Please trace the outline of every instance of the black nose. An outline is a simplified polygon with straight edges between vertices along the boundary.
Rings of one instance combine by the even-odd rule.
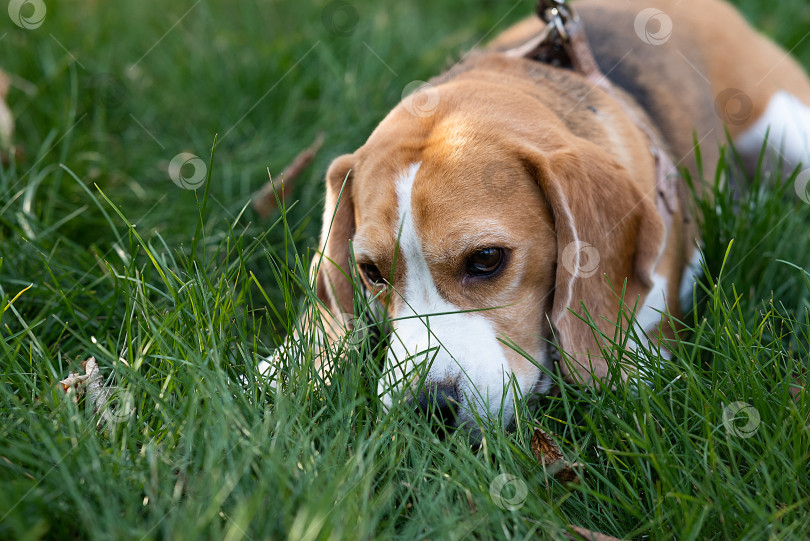
[[[430,385],[426,385],[413,401],[417,410],[428,418],[440,437],[445,433],[453,431],[457,425],[457,417],[459,402],[459,394],[455,382],[449,382]]]

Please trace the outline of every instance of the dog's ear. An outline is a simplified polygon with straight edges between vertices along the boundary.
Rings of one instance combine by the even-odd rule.
[[[581,141],[575,153],[568,148],[545,154],[533,150],[530,160],[533,171],[553,214],[557,241],[557,269],[552,311],[550,318],[560,345],[572,361],[570,369],[566,362],[561,362],[561,371],[568,381],[590,383],[593,377],[604,379],[609,371],[592,329],[574,313],[587,319],[583,305],[604,335],[613,336],[623,287],[626,279],[625,306],[632,310],[638,297],[643,301],[652,286],[652,275],[665,243],[666,230],[655,204],[655,192],[645,193],[633,181],[628,172],[604,151],[592,143]]]
[[[355,223],[352,190],[352,171],[355,161],[354,155],[348,154],[336,158],[329,167],[326,177],[326,193],[321,240],[322,261],[318,258],[313,262],[319,265],[316,281],[316,294],[334,316],[339,317],[343,314],[353,314],[353,286],[350,279],[352,272],[350,261],[350,242],[355,232]]]

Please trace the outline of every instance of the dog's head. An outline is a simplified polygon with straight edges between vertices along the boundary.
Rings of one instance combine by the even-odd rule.
[[[437,408],[453,414],[456,424],[472,426],[475,413],[486,419],[503,415],[504,422],[511,421],[515,394],[546,390],[549,384],[540,367],[553,368],[554,340],[570,357],[572,364],[559,363],[564,376],[584,383],[608,371],[592,329],[577,317],[583,302],[594,322],[612,335],[608,320],[616,320],[624,280],[628,300],[649,291],[653,268],[661,252],[665,231],[652,196],[643,191],[614,157],[594,143],[573,134],[552,111],[522,91],[484,82],[457,80],[431,89],[437,102],[429,115],[420,114],[413,100],[426,99],[417,92],[392,111],[358,151],[335,159],[328,171],[322,250],[325,256],[317,278],[318,295],[334,313],[352,313],[353,286],[346,276],[360,276],[365,291],[385,308],[391,329],[384,376],[379,383],[380,397],[387,406],[402,398],[422,407],[433,399]]]

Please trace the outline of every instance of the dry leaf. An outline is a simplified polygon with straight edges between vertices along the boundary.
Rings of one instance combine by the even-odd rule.
[[[554,478],[563,483],[578,483],[582,477],[584,472],[584,464],[577,462],[573,463],[568,463],[554,475]]]
[[[62,389],[66,394],[72,394],[72,400],[77,401],[79,397],[86,393],[88,402],[95,413],[101,414],[104,419],[109,422],[120,422],[126,419],[132,412],[134,407],[131,399],[131,395],[127,393],[121,394],[120,390],[102,385],[100,372],[97,362],[93,356],[82,362],[82,368],[86,374],[69,373],[67,378],[59,382]],[[117,400],[123,402],[119,407],[119,412],[111,407],[111,403]]]
[[[73,392],[75,393],[74,400],[84,394],[86,388],[89,388],[92,383],[98,385],[97,381],[99,377],[98,367],[93,356],[82,362],[82,369],[86,372],[83,374],[69,372],[68,377],[58,382],[66,394]]]
[[[559,461],[564,459],[563,455],[559,447],[553,439],[543,430],[535,427],[535,431],[531,439],[531,448],[536,458],[547,467],[557,463]]]
[[[564,456],[557,443],[552,439],[550,435],[540,428],[536,428],[530,442],[531,448],[537,460],[541,462],[548,473],[561,482],[566,483],[579,481],[581,477],[584,465],[580,463],[570,463],[565,460]]]

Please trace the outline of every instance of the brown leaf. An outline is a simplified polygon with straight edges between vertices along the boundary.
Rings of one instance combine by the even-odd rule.
[[[559,447],[549,434],[540,428],[536,428],[530,443],[533,452],[536,458],[547,467],[557,463],[559,461],[564,459],[563,455]]]
[[[563,483],[579,482],[584,465],[580,463],[570,463],[566,461],[562,452],[559,446],[548,433],[539,428],[535,428],[535,431],[531,439],[530,445],[535,456],[543,465],[547,472],[551,474],[554,478]]]
[[[554,474],[554,478],[563,483],[578,483],[583,476],[584,468],[584,464],[578,462],[570,464],[566,462],[565,467],[561,468],[558,472]]]

